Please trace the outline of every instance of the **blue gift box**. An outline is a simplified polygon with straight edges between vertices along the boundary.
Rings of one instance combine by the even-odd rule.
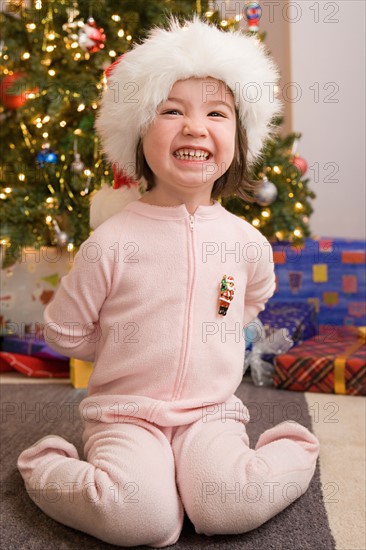
[[[272,381],[274,369],[274,361],[277,354],[284,353],[284,349],[294,346],[316,335],[318,330],[316,311],[314,304],[299,302],[278,302],[268,301],[264,310],[258,315],[258,319],[248,324],[244,331],[246,346],[246,358],[244,364],[244,373],[250,365],[253,382],[257,385],[263,385],[268,386],[272,385]]]
[[[293,340],[294,345],[298,344],[316,335],[318,327],[315,307],[312,303],[271,301],[267,303],[265,310],[258,315],[259,319],[268,332],[279,329],[287,329],[289,337]]]
[[[23,337],[15,335],[5,335],[0,337],[0,351],[36,357],[46,359],[69,359],[64,356],[51,349],[44,340],[35,338],[31,335],[24,335]]]
[[[366,269],[365,265],[366,251],[366,243],[362,240],[356,240],[321,238],[323,239],[306,239],[303,247],[297,247],[285,242],[273,243],[273,251],[277,284],[276,292],[269,302],[298,302],[311,303],[315,305],[319,325],[341,325],[366,326]]]

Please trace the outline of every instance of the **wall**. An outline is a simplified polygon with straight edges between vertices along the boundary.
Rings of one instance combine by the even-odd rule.
[[[365,2],[361,0],[339,0],[335,2],[316,1],[278,2],[260,2],[264,11],[272,14],[267,43],[271,43],[271,28],[275,29],[272,35],[276,41],[276,32],[287,24],[289,28],[289,61],[285,51],[277,52],[281,64],[286,67],[289,62],[293,92],[298,93],[298,100],[291,99],[291,121],[293,129],[302,133],[299,152],[308,162],[312,188],[317,195],[310,223],[311,229],[316,236],[366,238],[365,202],[365,54]]]
[[[297,152],[308,161],[310,185],[318,197],[313,201],[314,213],[310,219],[310,226],[314,236],[355,238],[366,239],[365,196],[365,12],[365,0],[312,1],[304,0],[291,1],[261,0],[262,14],[260,29],[267,33],[266,44],[281,69],[281,95],[285,105],[285,118],[284,133],[292,130],[303,134]]]

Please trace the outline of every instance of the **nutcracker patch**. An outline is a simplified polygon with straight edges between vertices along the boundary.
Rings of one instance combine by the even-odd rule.
[[[230,304],[234,297],[235,289],[234,283],[234,279],[232,276],[228,276],[224,275],[221,281],[220,285],[219,308],[218,314],[225,316]]]

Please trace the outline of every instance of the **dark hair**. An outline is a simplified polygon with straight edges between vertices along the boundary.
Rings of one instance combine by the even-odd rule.
[[[235,108],[236,118],[236,133],[234,158],[228,170],[219,178],[214,183],[211,194],[211,199],[217,199],[221,196],[226,196],[237,195],[247,202],[254,202],[253,192],[262,184],[249,178],[247,161],[248,143],[246,131],[241,125],[237,111]],[[146,192],[155,188],[154,175],[146,161],[143,151],[142,139],[140,137],[136,151],[136,173],[137,179],[144,177],[147,182]]]

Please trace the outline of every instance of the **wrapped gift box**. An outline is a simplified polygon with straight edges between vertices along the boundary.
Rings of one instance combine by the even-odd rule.
[[[273,243],[273,253],[277,284],[276,291],[270,302],[294,301],[301,301],[315,304],[319,324],[326,325],[337,325],[362,326],[366,325],[366,271],[365,267],[366,249],[365,241],[360,240],[334,239],[306,239],[304,245],[296,247],[286,242]]]
[[[70,361],[70,374],[71,382],[74,388],[81,389],[87,388],[89,380],[93,370],[93,363],[85,361],[79,359],[71,358]]]
[[[45,359],[58,359],[65,360],[68,359],[64,356],[51,349],[44,340],[35,338],[31,335],[25,335],[22,337],[15,335],[5,335],[0,337],[0,349],[1,351],[37,357]]]
[[[0,372],[5,372],[15,370],[29,377],[44,378],[68,378],[70,375],[69,364],[69,360],[51,359],[47,359],[14,353],[0,351]]]
[[[279,388],[295,391],[303,391],[327,393],[336,393],[354,395],[366,395],[366,341],[360,332],[354,327],[321,326],[319,334],[315,337],[293,348],[283,355],[277,355],[275,362],[274,385]]]
[[[244,364],[244,374],[250,365],[253,382],[257,385],[272,385],[274,359],[277,354],[283,353],[290,347],[312,337],[317,334],[317,319],[314,305],[301,302],[276,302],[267,304],[265,310],[260,313],[257,319],[247,325],[244,330],[246,346],[246,352]]]
[[[268,302],[264,311],[259,314],[259,318],[267,332],[278,329],[287,329],[289,336],[293,341],[295,345],[315,336],[318,332],[316,312],[313,304],[298,302],[285,302],[277,301],[275,302]]]
[[[70,377],[69,358],[68,358],[54,351],[48,346],[44,340],[35,338],[31,335],[25,335],[22,337],[14,335],[5,335],[0,337],[0,372],[7,372],[15,370],[30,377],[65,378]]]

